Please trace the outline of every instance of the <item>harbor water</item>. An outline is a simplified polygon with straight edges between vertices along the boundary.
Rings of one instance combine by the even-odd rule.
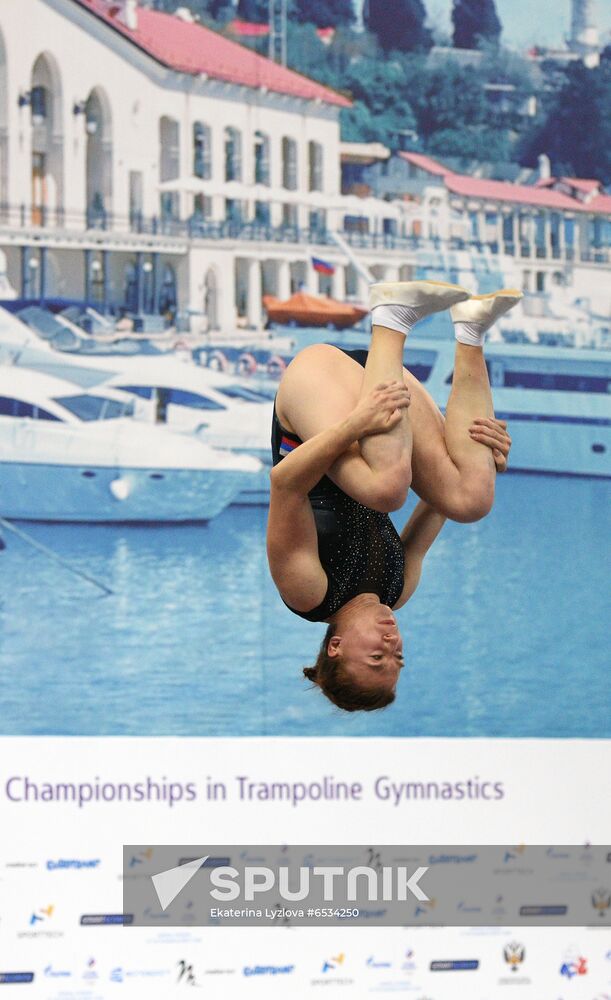
[[[115,593],[108,598],[9,534],[0,558],[0,713],[2,734],[243,736],[248,735],[340,735],[529,737],[611,737],[611,707],[607,629],[608,539],[604,531],[609,505],[608,481],[512,474],[499,478],[494,512],[476,525],[448,524],[427,558],[419,591],[397,616],[404,635],[406,664],[395,703],[383,712],[347,714],[336,710],[302,678],[302,666],[312,663],[325,628],[296,618],[284,607],[269,576],[265,555],[265,508],[232,507],[208,525],[166,526],[23,525],[32,535],[79,568],[106,581]],[[402,526],[413,504],[392,517]]]

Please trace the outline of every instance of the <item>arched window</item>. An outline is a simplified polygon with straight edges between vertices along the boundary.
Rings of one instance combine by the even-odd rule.
[[[96,86],[91,92],[85,105],[87,221],[89,227],[106,228],[110,225],[110,214],[112,210],[112,183],[113,161],[112,134],[110,103],[104,90]]]
[[[193,126],[193,175],[201,179],[206,180],[210,179],[212,175],[212,136],[210,127],[200,122],[195,122]]]
[[[282,183],[284,188],[288,190],[297,190],[298,184],[297,141],[288,137],[283,137],[282,142],[282,174],[283,178]]]
[[[260,131],[256,131],[254,141],[254,162],[255,166],[254,177],[255,183],[270,186],[270,143],[269,136]]]
[[[236,128],[230,127],[226,127],[224,135],[225,169],[225,181],[242,181],[242,139],[241,134]]]
[[[30,84],[31,157],[32,222],[36,225],[46,225],[49,221],[60,222],[59,215],[63,205],[63,102],[61,76],[57,62],[50,53],[42,53],[36,60],[32,69]]]
[[[323,191],[323,145],[315,141],[310,141],[308,145],[309,185],[309,191]]]

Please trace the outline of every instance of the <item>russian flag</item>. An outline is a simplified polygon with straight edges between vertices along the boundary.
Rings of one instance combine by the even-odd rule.
[[[335,274],[335,266],[317,257],[311,257],[312,265],[315,271],[322,274],[331,276]]]

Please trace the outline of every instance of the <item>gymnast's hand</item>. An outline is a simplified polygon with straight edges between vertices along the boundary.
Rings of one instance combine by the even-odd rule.
[[[491,418],[476,418],[469,429],[469,433],[472,439],[489,447],[492,452],[497,471],[501,473],[506,471],[508,463],[508,458],[511,447],[512,441],[507,431],[507,421]]]
[[[403,382],[394,381],[380,383],[372,390],[359,400],[355,408],[349,416],[348,421],[356,439],[392,430],[400,421],[404,410],[409,407],[411,398],[409,390]]]

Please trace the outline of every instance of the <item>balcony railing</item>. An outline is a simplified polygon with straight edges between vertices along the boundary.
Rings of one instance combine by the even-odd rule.
[[[0,203],[0,229],[35,231],[37,236],[46,233],[55,239],[63,233],[72,238],[95,232],[113,237],[118,236],[156,237],[188,241],[223,240],[327,246],[335,246],[333,236],[324,225],[304,227],[290,224],[273,225],[265,220],[243,220],[238,217],[215,221],[196,214],[185,220],[171,215],[146,216],[134,210],[126,217],[101,209],[90,209],[86,212],[27,205],[11,206]],[[548,251],[542,245],[484,242],[453,237],[447,239],[400,235],[388,232],[374,232],[349,228],[341,233],[343,240],[356,250],[448,253],[456,250],[493,257],[503,254],[511,257],[516,254],[525,261],[531,260],[557,262],[568,261],[602,265],[611,264],[611,246],[590,246],[584,248],[565,246],[562,251],[557,246]]]

